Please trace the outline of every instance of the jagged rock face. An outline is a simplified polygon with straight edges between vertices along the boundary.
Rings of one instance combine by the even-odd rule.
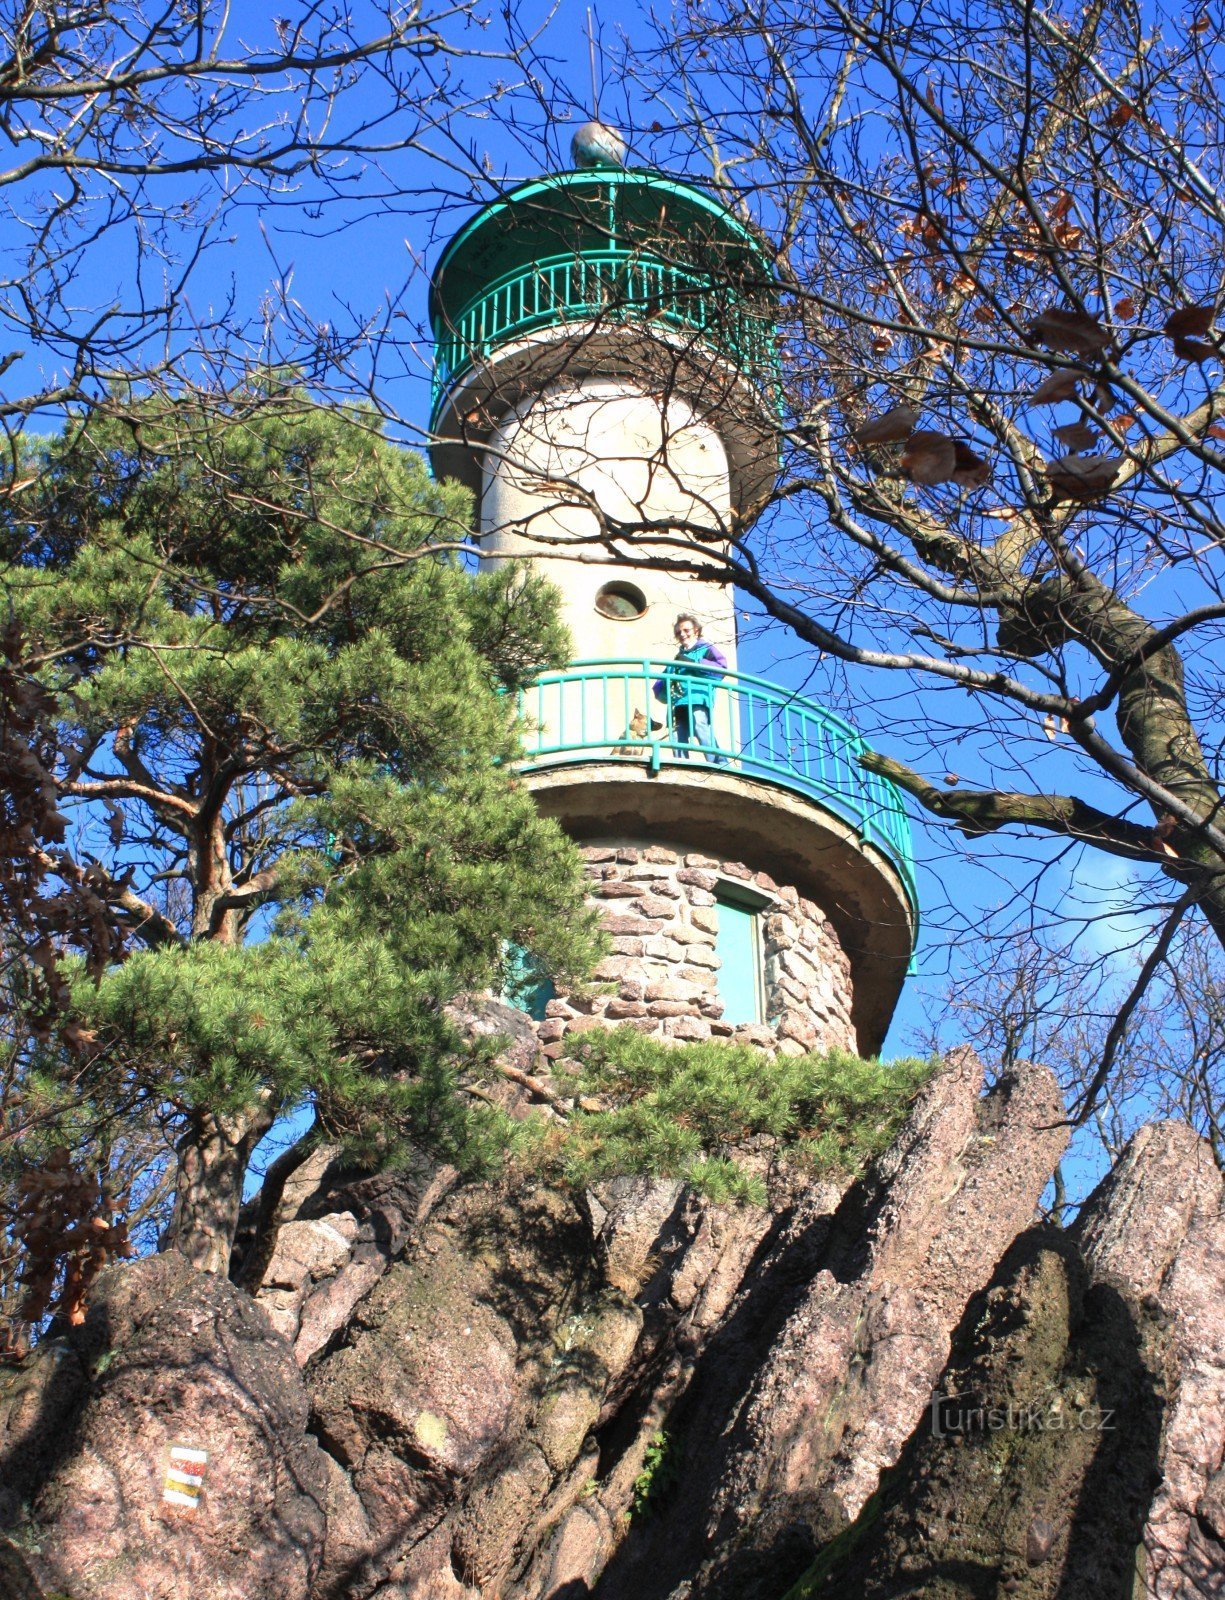
[[[1115,1293],[1092,1290],[1075,1246],[1055,1229],[1027,1231],[1010,1251],[992,1288],[972,1301],[931,1404],[897,1466],[852,1528],[829,1546],[796,1593],[824,1599],[851,1594],[876,1600],[903,1590],[940,1600],[982,1600],[998,1596],[1127,1595],[1148,1497],[1160,1426],[1160,1400],[1142,1350],[1150,1330],[1136,1330]]]
[[[1096,1600],[1105,1595],[1201,1600],[1225,1594],[1225,1544],[1221,1537],[1219,1490],[1225,1445],[1225,1228],[1222,1216],[1222,1181],[1206,1144],[1184,1126],[1165,1125],[1140,1131],[1112,1174],[1087,1204],[1072,1235],[1041,1228],[1026,1232],[1004,1259],[990,1288],[968,1305],[930,1411],[854,1526],[828,1547],[795,1592],[795,1600],[885,1600],[903,1591],[938,1600],[1015,1596],[1022,1600]]]
[[[777,1596],[802,1572],[816,1550],[856,1514],[923,1414],[967,1297],[989,1280],[1001,1255],[1028,1222],[1066,1140],[1057,1088],[1047,1072],[1033,1067],[1002,1081],[981,1101],[982,1067],[971,1052],[961,1052],[921,1096],[898,1141],[866,1182],[852,1186],[825,1230],[784,1241],[759,1265],[699,1363],[692,1391],[673,1424],[688,1445],[684,1488],[671,1515],[632,1533],[598,1588],[601,1595]]]
[[[920,1097],[897,1143],[860,1183],[807,1186],[776,1212],[714,1208],[673,1184],[621,1179],[588,1196],[455,1184],[455,1174],[432,1168],[352,1183],[322,1159],[287,1197],[255,1300],[166,1256],[107,1273],[83,1338],[45,1350],[0,1386],[0,1456],[9,1539],[0,1550],[0,1593],[22,1600],[179,1600],[584,1600],[779,1600],[798,1579],[797,1595],[1082,1600],[1129,1589],[1139,1549],[1153,1600],[1198,1600],[1221,1594],[1225,1420],[1220,1177],[1187,1129],[1152,1129],[1136,1141],[1073,1235],[1033,1226],[1035,1203],[1065,1139],[1050,1075],[1028,1068],[981,1096],[981,1067],[961,1053]],[[202,1498],[193,1512],[161,1502],[168,1444],[201,1443],[211,1452]],[[1075,1425],[965,1428],[957,1400],[933,1412],[932,1389]]]
[[[459,1196],[437,1213],[405,1261],[394,1264],[353,1316],[341,1345],[313,1369],[315,1427],[328,1449],[350,1474],[378,1540],[387,1547],[409,1545],[434,1526],[489,1461],[511,1441],[526,1446],[531,1404],[552,1355],[552,1342],[568,1315],[586,1253],[583,1221],[561,1197],[544,1193],[515,1203],[485,1194]],[[521,1468],[531,1479],[536,1462]]]
[[[980,1101],[982,1067],[966,1053],[921,1098],[900,1141],[865,1185],[811,1192],[788,1214],[719,1213],[668,1184],[621,1182],[590,1198],[584,1214],[535,1201],[456,1193],[438,1209],[420,1240],[360,1307],[338,1347],[310,1366],[318,1434],[348,1472],[372,1526],[372,1551],[348,1594],[538,1597],[589,1592],[665,1596],[689,1584],[694,1594],[776,1593],[784,1570],[799,1574],[822,1538],[854,1516],[924,1409],[967,1295],[989,1279],[1000,1256],[1025,1225],[1065,1142],[1050,1075],[1032,1069]],[[685,1439],[681,1483],[648,1519],[626,1526],[650,1442],[665,1431]],[[457,1404],[457,1383],[480,1372],[479,1406]],[[437,1431],[423,1442],[418,1431],[422,1412]],[[511,1303],[521,1308],[516,1327],[504,1321]],[[512,1302],[498,1299],[506,1282],[517,1285]]]
[[[38,1346],[18,1367],[0,1368],[0,1527],[12,1527],[21,1523],[23,1503],[41,1483],[53,1466],[63,1442],[64,1432],[87,1381],[76,1352],[59,1339]]]
[[[1159,1453],[1160,1481],[1145,1522],[1143,1537],[1146,1586],[1155,1600],[1178,1600],[1225,1595],[1225,1186],[1207,1145],[1182,1124],[1167,1124],[1139,1130],[1115,1169],[1087,1204],[1076,1232],[1092,1278],[1123,1296],[1137,1325],[1150,1315],[1160,1320],[1160,1379],[1167,1398]]]

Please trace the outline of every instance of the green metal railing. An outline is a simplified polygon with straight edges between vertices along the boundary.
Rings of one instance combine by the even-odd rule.
[[[861,840],[882,850],[901,876],[917,920],[918,911],[910,828],[901,793],[895,784],[861,767],[858,758],[869,748],[853,728],[834,713],[757,677],[731,672],[710,672],[712,746],[679,740],[666,700],[670,684],[680,682],[673,661],[621,660],[575,664],[565,671],[546,674],[519,694],[519,711],[526,726],[525,769],[596,760],[645,764],[654,772],[667,763],[719,762],[738,775],[762,779],[803,795],[853,826]]]
[[[540,327],[568,321],[653,321],[691,332],[761,384],[772,384],[777,376],[778,360],[772,308],[739,299],[733,284],[632,250],[610,249],[547,258],[503,276],[467,304],[452,321],[435,326],[433,421],[452,382],[470,367],[486,359],[500,345]]]

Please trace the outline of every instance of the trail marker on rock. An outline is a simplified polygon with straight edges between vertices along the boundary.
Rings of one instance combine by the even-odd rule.
[[[174,1445],[170,1450],[162,1497],[164,1503],[194,1510],[198,1506],[208,1459],[208,1451],[194,1447]]]

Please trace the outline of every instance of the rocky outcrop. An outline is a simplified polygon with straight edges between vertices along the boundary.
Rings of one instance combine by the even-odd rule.
[[[1160,1481],[1144,1522],[1143,1541],[1146,1587],[1155,1600],[1194,1600],[1225,1595],[1225,1186],[1206,1143],[1183,1124],[1167,1124],[1140,1130],[1116,1167],[1086,1207],[1077,1234],[1091,1278],[1123,1295],[1138,1326],[1148,1316],[1159,1319],[1160,1382],[1166,1398],[1159,1454]]]
[[[49,1472],[10,1526],[0,1566],[13,1594],[71,1595],[73,1600],[147,1600],[193,1595],[226,1600],[307,1600],[321,1567],[327,1524],[327,1472],[320,1448],[306,1431],[309,1397],[288,1347],[247,1295],[223,1280],[198,1273],[174,1253],[105,1272],[97,1283],[87,1323],[75,1341],[77,1358],[92,1380],[68,1435],[61,1439]],[[175,1446],[197,1453],[187,1459],[204,1481],[198,1504],[191,1505],[193,1484],[173,1474]]]
[[[925,1411],[968,1296],[990,1279],[1003,1252],[1032,1220],[1039,1197],[1066,1142],[1057,1087],[1047,1071],[1027,1067],[980,1099],[983,1068],[971,1052],[960,1052],[924,1092],[894,1146],[865,1181],[852,1187],[827,1222],[782,1239],[755,1269],[696,1369],[692,1393],[674,1415],[673,1429],[686,1444],[684,1486],[669,1514],[633,1531],[600,1586],[601,1595],[776,1596],[803,1570],[816,1550],[857,1514]]]
[[[982,1093],[982,1069],[970,1053],[957,1053],[921,1095],[894,1146],[855,1184],[773,1184],[775,1211],[713,1207],[674,1183],[622,1178],[584,1196],[531,1187],[465,1185],[433,1166],[356,1182],[322,1154],[279,1195],[276,1238],[247,1247],[264,1275],[253,1297],[167,1256],[107,1272],[85,1329],[0,1376],[0,1470],[6,1490],[0,1592],[24,1600],[178,1600],[584,1600],[780,1600],[789,1587],[812,1597],[1077,1600],[1108,1593],[1200,1600],[1221,1596],[1225,1374],[1220,1176],[1191,1132],[1165,1126],[1140,1135],[1071,1233],[1033,1223],[1038,1198],[1066,1138],[1053,1081],[1027,1067]],[[195,1508],[163,1499],[172,1444],[209,1453]]]
[[[21,1363],[0,1366],[0,1528],[18,1527],[24,1518],[24,1504],[51,1472],[64,1443],[64,1435],[86,1383],[86,1375],[76,1352],[63,1340],[49,1340],[34,1348]]]
[[[355,1182],[336,1161],[334,1151],[321,1150],[310,1163],[314,1182],[287,1187],[256,1279],[251,1283],[243,1262],[242,1278],[278,1332],[292,1345],[299,1366],[324,1352],[349,1324],[355,1310],[402,1254],[458,1179],[454,1169],[420,1158],[395,1173]]]
[[[937,1600],[1094,1600],[1112,1594],[1167,1600],[1213,1600],[1225,1592],[1225,1557],[1218,1496],[1225,1445],[1225,1268],[1221,1179],[1207,1146],[1183,1125],[1142,1129],[1088,1205],[1072,1235],[1048,1228],[1027,1231],[1005,1257],[991,1286],[968,1305],[928,1413],[854,1526],[829,1545],[795,1592],[795,1600],[828,1600],[847,1595],[882,1600],[904,1591]]]

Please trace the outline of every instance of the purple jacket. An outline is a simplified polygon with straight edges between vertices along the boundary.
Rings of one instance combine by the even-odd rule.
[[[712,707],[716,681],[728,667],[727,658],[718,648],[699,639],[693,646],[678,651],[674,662],[663,677],[653,683],[655,698],[666,699],[671,707]]]

